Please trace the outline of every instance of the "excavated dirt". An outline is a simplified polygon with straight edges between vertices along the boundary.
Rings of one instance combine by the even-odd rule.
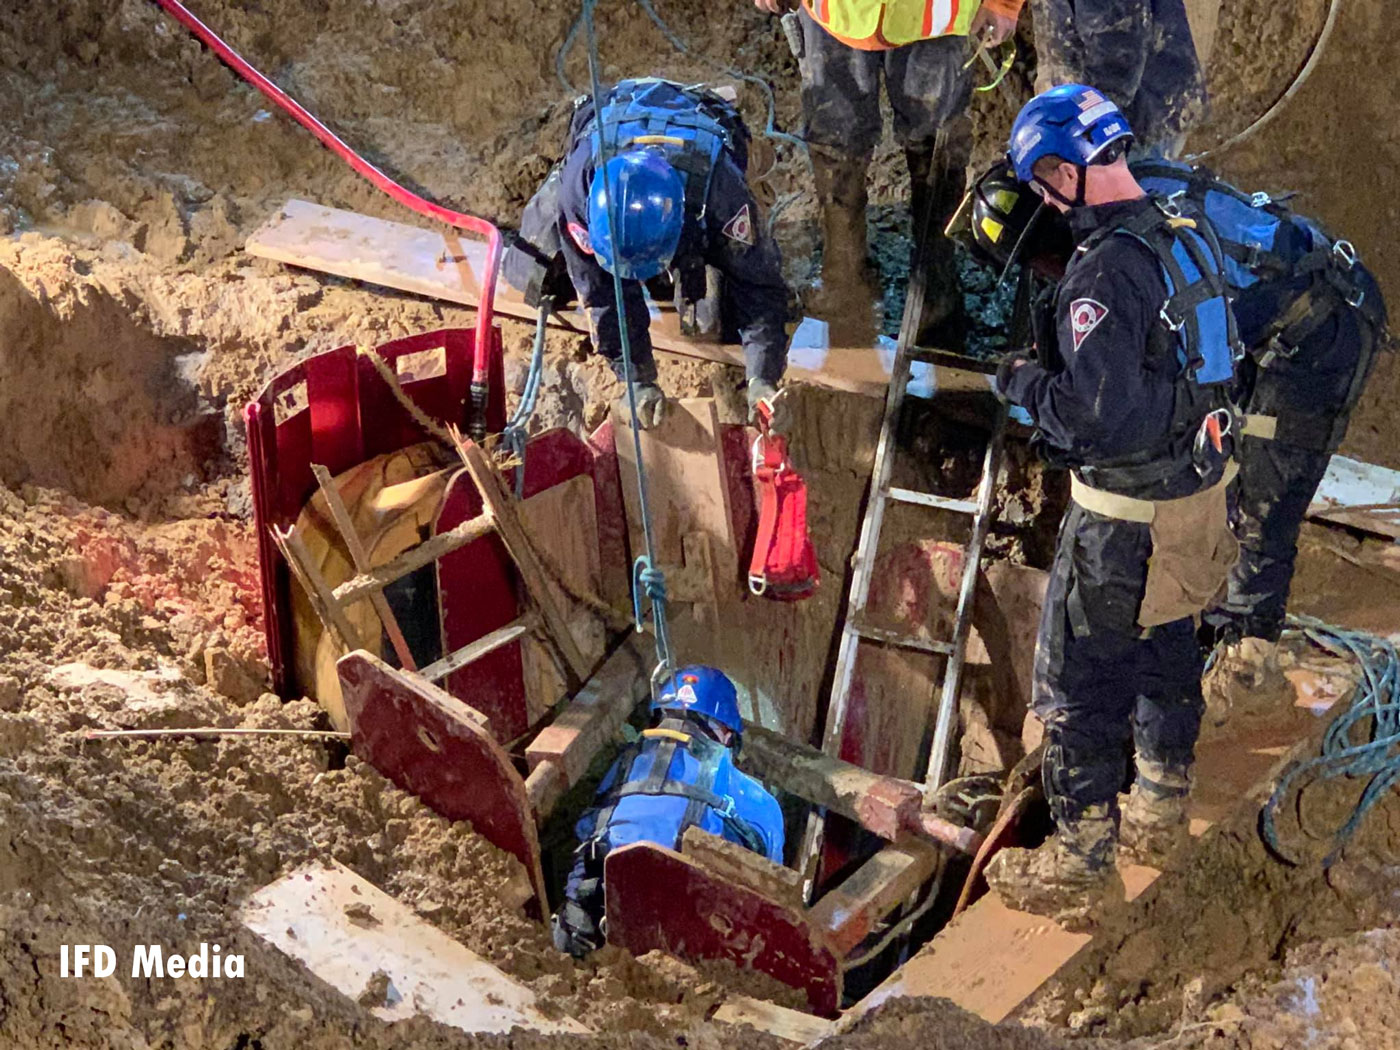
[[[473,322],[473,312],[293,271],[241,255],[241,240],[290,196],[414,223],[241,83],[146,0],[64,4],[9,4],[0,13],[0,233],[0,524],[0,1046],[150,1047],[543,1046],[562,1042],[529,1036],[471,1039],[424,1021],[388,1026],[238,928],[232,910],[246,894],[309,858],[337,858],[532,988],[547,1010],[571,1014],[605,1034],[577,1046],[767,1046],[769,1039],[702,1022],[731,989],[785,997],[753,978],[606,951],[584,965],[560,957],[522,910],[522,871],[463,825],[444,822],[337,746],[315,741],[88,741],[89,729],[220,726],[325,728],[316,708],[268,696],[240,409],[277,370],[312,352]],[[1220,828],[1185,874],[1187,893],[1143,907],[1043,1015],[1127,1034],[1172,1031],[1182,1046],[1371,1045],[1394,1023],[1386,983],[1398,951],[1389,933],[1348,935],[1387,922],[1400,818],[1392,799],[1328,877],[1271,863],[1244,818]],[[574,92],[555,79],[554,55],[576,13],[575,5],[443,5],[429,0],[202,0],[196,12],[377,162],[432,198],[510,224],[557,154]],[[1385,235],[1397,217],[1395,88],[1378,76],[1356,91],[1356,56],[1383,70],[1400,56],[1378,0],[1351,0],[1321,68],[1279,121],[1220,160],[1244,185],[1303,189],[1305,206],[1354,239],[1390,291],[1400,288],[1400,258]],[[776,23],[743,3],[712,11],[673,0],[655,4],[698,53],[678,56],[636,4],[614,0],[599,12],[605,76],[655,72],[685,80],[716,79],[707,57],[774,80],[780,126],[798,125],[796,69]],[[798,464],[812,481],[813,523],[828,581],[801,630],[807,657],[824,657],[819,621],[834,619],[878,414],[874,404],[814,391],[799,398]],[[1276,98],[1305,59],[1325,5],[1225,0],[1211,78],[1217,105],[1200,143],[1219,142]],[[62,981],[56,977],[59,944],[77,942],[194,944],[204,939],[247,955],[245,982]],[[1059,1045],[1059,1035],[985,1025],[935,1000],[893,1004],[830,1045],[1035,1048]],[[537,426],[594,427],[620,389],[579,338],[552,334]],[[1394,593],[1378,574],[1322,551],[1305,558],[1299,589],[1322,612],[1390,631]],[[783,148],[763,193],[791,200],[777,226],[793,282],[810,280],[817,243],[808,175]],[[1043,561],[1055,495],[1035,467],[1015,458],[1017,536],[997,539],[1010,556]],[[902,158],[888,141],[877,156],[872,197],[877,251],[896,277],[904,236]],[[1400,376],[1388,359],[1371,385],[1346,449],[1400,467],[1390,410]],[[739,412],[737,370],[671,358],[660,363],[668,389],[720,396],[729,419]],[[1014,70],[1011,91],[978,97],[978,159],[993,155],[1028,76]],[[509,385],[522,385],[530,332],[505,323]],[[1201,913],[1243,929],[1239,950],[1220,949]],[[744,113],[761,126],[762,94],[740,84]],[[564,64],[573,85],[584,83],[581,43]],[[1193,992],[1205,947],[1223,953]]]

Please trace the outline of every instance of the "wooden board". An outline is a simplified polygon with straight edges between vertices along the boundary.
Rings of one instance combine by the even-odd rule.
[[[608,940],[639,956],[656,949],[686,959],[719,959],[768,974],[791,987],[805,991],[812,1012],[832,1018],[839,1009],[842,979],[838,961],[799,910],[779,904],[754,890],[718,879],[681,854],[646,842],[636,842],[610,852],[605,862]]]
[[[642,457],[646,466],[656,559],[660,568],[673,568],[685,564],[684,536],[697,533],[709,537],[713,564],[721,599],[739,594],[739,557],[715,402],[710,397],[673,400],[661,425],[641,433]],[[620,438],[616,444],[633,553],[645,552],[636,479],[636,454],[628,429],[626,408],[613,405],[613,425]]]
[[[1186,13],[1199,61],[1203,70],[1208,70],[1217,32],[1221,7],[1221,0],[1185,0]]]
[[[538,819],[550,812],[560,796],[583,778],[597,753],[608,743],[638,705],[649,697],[649,685],[654,657],[651,640],[632,633],[601,666],[552,723],[543,729],[526,748],[526,758],[531,774],[525,786]]]
[[[830,1021],[773,1003],[744,996],[730,996],[713,1016],[712,1020],[732,1025],[749,1027],[787,1041],[807,1046],[815,1043],[831,1034],[833,1026]]]
[[[338,666],[355,753],[401,788],[414,794],[433,810],[450,820],[468,820],[483,837],[521,861],[536,899],[535,916],[543,919],[546,901],[538,835],[523,782],[510,759],[470,707],[420,677],[394,669],[369,654],[359,650],[339,660]]]
[[[1310,518],[1400,540],[1400,471],[1386,468],[1341,456],[1333,456],[1308,512]]]
[[[306,966],[316,976],[367,1008],[382,1021],[394,1022],[420,1015],[470,1033],[507,1033],[516,1027],[546,1033],[588,1033],[589,1029],[570,1017],[552,1018],[539,1011],[533,992],[440,930],[417,917],[408,907],[340,864],[313,863],[297,869],[253,894],[240,909],[241,922],[252,932]],[[378,972],[389,979],[382,993],[369,998],[367,987]]]
[[[253,255],[291,265],[468,306],[477,306],[486,246],[448,231],[424,229],[293,199],[249,237],[244,248]],[[894,343],[886,338],[875,347],[831,347],[826,322],[805,317],[794,334],[789,351],[788,379],[883,399],[894,358]],[[674,311],[653,309],[652,340],[656,350],[742,367],[744,359],[741,347],[689,339],[681,334]],[[990,376],[957,368],[915,364],[916,387],[921,390],[990,390]],[[498,283],[494,310],[504,315],[533,321],[537,314],[502,280]],[[577,309],[555,314],[550,323],[558,327],[585,334],[589,331],[585,315]]]
[[[598,595],[602,588],[593,481],[586,475],[569,479],[524,500],[519,507],[520,519],[530,538],[576,592]],[[528,723],[535,725],[568,693],[567,686],[548,650],[539,639],[532,637],[521,643]],[[545,584],[558,608],[563,609],[571,636],[591,668],[602,658],[606,645],[606,629],[599,616],[571,598],[561,585],[548,576]]]

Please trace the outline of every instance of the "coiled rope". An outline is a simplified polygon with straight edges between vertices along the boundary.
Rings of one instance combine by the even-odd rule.
[[[1324,735],[1319,756],[1293,763],[1283,774],[1261,812],[1261,832],[1267,845],[1278,856],[1292,865],[1300,862],[1280,845],[1275,821],[1279,808],[1294,790],[1320,779],[1371,778],[1350,816],[1333,834],[1333,848],[1323,860],[1323,867],[1330,866],[1371,809],[1400,778],[1400,658],[1392,641],[1361,631],[1338,627],[1311,617],[1289,616],[1288,624],[1313,644],[1334,655],[1355,660],[1362,674],[1348,710],[1334,720]]]

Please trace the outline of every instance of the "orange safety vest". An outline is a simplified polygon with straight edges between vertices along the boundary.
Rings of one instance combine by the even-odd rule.
[[[803,0],[808,12],[820,26],[847,45],[862,50],[887,50],[925,39],[951,35],[966,36],[981,4],[978,0]],[[990,8],[1012,17],[1019,15],[1023,0],[981,0]]]

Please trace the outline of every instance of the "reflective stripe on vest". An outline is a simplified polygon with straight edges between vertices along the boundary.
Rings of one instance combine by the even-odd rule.
[[[803,0],[808,12],[823,29],[850,46],[863,50],[887,50],[925,39],[954,35],[967,37],[980,0]]]

